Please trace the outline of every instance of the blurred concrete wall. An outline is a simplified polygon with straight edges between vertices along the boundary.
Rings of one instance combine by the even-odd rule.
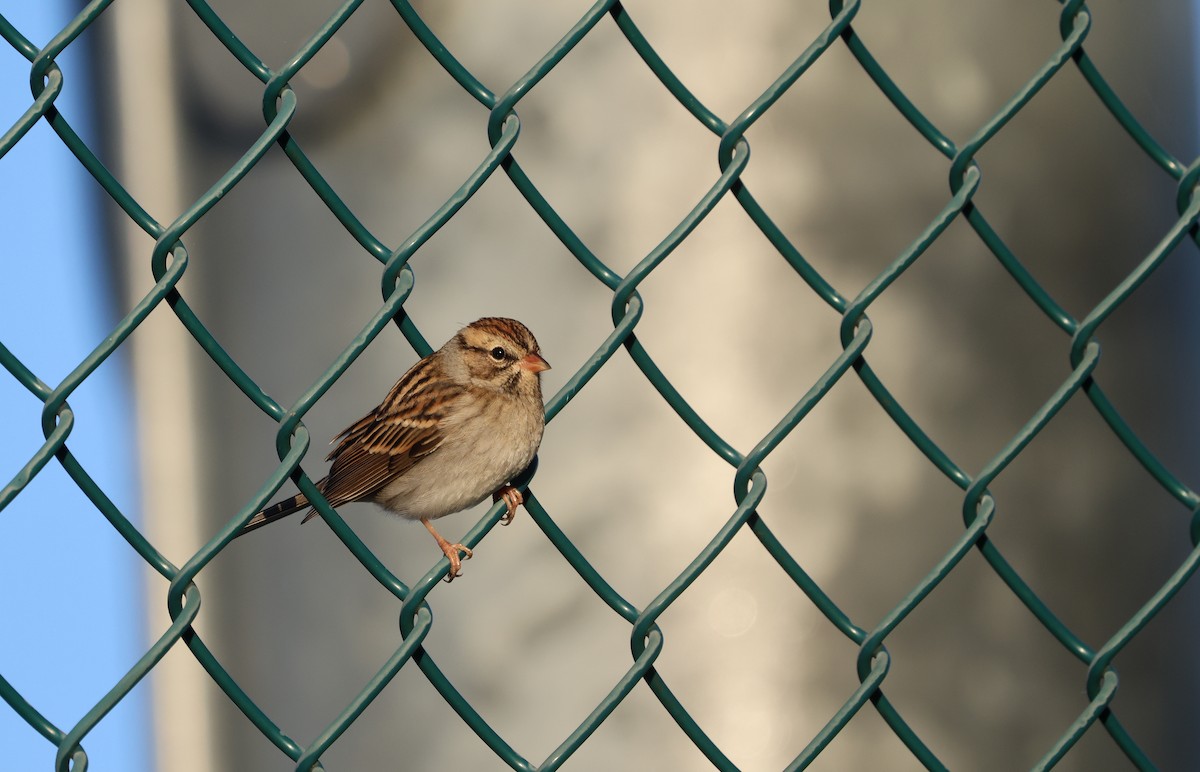
[[[838,42],[748,134],[754,153],[744,180],[802,253],[850,298],[912,241],[946,202],[948,162],[919,138]],[[277,150],[185,237],[192,263],[180,289],[221,343],[269,394],[290,405],[379,308],[379,265],[349,237]],[[668,96],[608,19],[517,107],[523,130],[515,155],[544,194],[599,257],[624,273],[663,238],[717,177],[716,140]],[[961,492],[919,454],[851,375],[763,465],[771,484],[760,512],[802,565],[861,627],[875,627],[961,534]],[[869,362],[928,434],[971,475],[978,472],[1067,376],[1069,341],[1023,294],[961,221],[873,306]],[[637,335],[683,394],[721,435],[745,453],[778,421],[839,353],[838,319],[791,270],[729,199],[641,287],[647,310]],[[628,626],[593,596],[525,515],[483,541],[461,580],[432,594],[435,624],[425,646],[475,707],[526,757],[538,762],[575,728],[629,666]],[[535,492],[559,524],[626,599],[642,607],[684,568],[733,511],[732,470],[702,446],[620,352],[547,430]],[[323,524],[289,521],[235,542],[199,576],[205,604],[196,628],[260,707],[303,745],[331,722],[399,644],[396,601],[367,575]],[[835,630],[745,533],[661,619],[667,643],[657,669],[716,743],[744,770],[784,768],[855,689],[855,647]],[[979,156],[984,181],[976,203],[1008,244],[1070,313],[1081,319],[1154,245],[1173,220],[1173,185],[1119,128],[1070,65]],[[486,114],[431,59],[385,3],[366,4],[294,83],[301,106],[291,131],[368,229],[397,246],[454,191],[487,151]],[[1098,648],[1166,578],[1185,552],[1186,514],[1138,468],[1084,400],[1077,399],[996,483],[995,544],[1067,625]],[[1085,707],[1085,668],[1053,641],[975,553],[886,641],[894,662],[884,690],[913,728],[951,768],[1008,769],[1032,765]],[[435,346],[472,318],[499,313],[526,321],[554,366],[544,385],[553,395],[610,331],[610,292],[584,272],[500,173],[412,260],[417,286],[406,308]],[[242,506],[276,465],[274,428],[177,329],[164,309],[138,337],[149,480],[147,518],[181,563]],[[261,87],[181,5],[149,33],[166,59],[122,58],[121,169],[145,181],[166,221],[206,189],[262,131]],[[912,101],[960,145],[994,114],[1058,47],[1057,3],[971,4],[927,0],[865,7],[854,28]],[[824,4],[769,1],[729,10],[725,3],[625,3],[649,39],[701,101],[728,120],[750,103],[829,22]],[[1184,388],[1196,371],[1184,285],[1196,279],[1189,245],[1100,331],[1105,355],[1097,376],[1133,425],[1181,475],[1195,468]],[[1145,8],[1098,0],[1086,48],[1133,111],[1181,159],[1196,153],[1190,5],[1176,1]],[[410,665],[324,758],[332,769],[498,769],[501,765]],[[1119,658],[1121,719],[1160,765],[1176,768],[1198,748],[1182,722],[1195,714],[1194,591],[1187,592]],[[158,683],[162,769],[290,769],[184,652],[171,652]],[[423,15],[452,52],[493,90],[501,93],[572,25],[583,3],[422,4]],[[569,769],[701,769],[705,761],[642,685],[568,764]],[[311,411],[310,475],[323,471],[324,442],[374,404],[416,356],[390,328]],[[216,10],[264,61],[277,68],[332,10],[333,3],[215,3]],[[869,706],[820,756],[820,769],[918,769],[918,764]],[[438,555],[423,529],[350,505],[349,522],[403,580],[417,580]],[[1081,770],[1118,767],[1112,741],[1094,729],[1059,768]],[[149,240],[129,238],[130,287],[149,286]],[[448,537],[463,535],[483,510],[443,520]],[[135,130],[167,141],[151,166]],[[168,77],[174,91],[143,88],[146,73]]]

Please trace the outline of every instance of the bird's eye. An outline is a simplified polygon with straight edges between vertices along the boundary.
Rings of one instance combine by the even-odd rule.
[[[507,353],[503,347],[496,346],[489,352],[492,359],[498,362],[506,359]]]

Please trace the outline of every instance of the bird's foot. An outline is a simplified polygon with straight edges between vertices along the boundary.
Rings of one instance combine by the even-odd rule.
[[[445,579],[447,583],[451,582],[456,577],[461,575],[461,560],[466,560],[472,558],[473,554],[471,549],[460,543],[451,543],[447,542],[441,546],[450,564],[450,569]],[[463,553],[461,559],[459,553]]]
[[[461,574],[461,560],[470,558],[474,555],[471,549],[460,543],[451,543],[439,534],[428,519],[421,519],[422,524],[427,528],[450,563],[450,569],[444,580],[448,583]],[[460,559],[460,552],[463,557]]]
[[[506,514],[500,519],[500,524],[506,526],[511,523],[516,513],[517,508],[524,503],[523,497],[519,490],[509,485],[505,485],[493,494],[493,503],[502,500],[506,503]]]

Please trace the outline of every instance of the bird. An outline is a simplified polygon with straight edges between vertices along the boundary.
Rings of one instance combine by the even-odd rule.
[[[550,368],[529,328],[512,318],[484,317],[462,328],[439,349],[416,363],[397,381],[379,405],[334,438],[328,475],[315,484],[332,508],[354,501],[370,501],[403,518],[419,520],[427,528],[450,563],[447,583],[461,575],[461,560],[472,558],[473,551],[461,543],[451,543],[438,533],[431,521],[481,503],[489,495],[507,506],[500,523],[508,526],[525,499],[510,482],[533,461],[545,430],[540,374]],[[318,514],[303,492],[254,513],[239,532],[238,537],[308,507],[303,523]]]

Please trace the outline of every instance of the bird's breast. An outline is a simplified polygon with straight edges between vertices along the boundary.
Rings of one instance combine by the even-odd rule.
[[[525,409],[504,400],[491,400],[487,403],[455,412],[455,418],[447,422],[444,439],[437,449],[383,488],[375,498],[376,503],[404,517],[415,519],[434,519],[478,504],[508,482],[531,462],[539,446],[543,430],[543,416],[540,403],[535,410]]]

